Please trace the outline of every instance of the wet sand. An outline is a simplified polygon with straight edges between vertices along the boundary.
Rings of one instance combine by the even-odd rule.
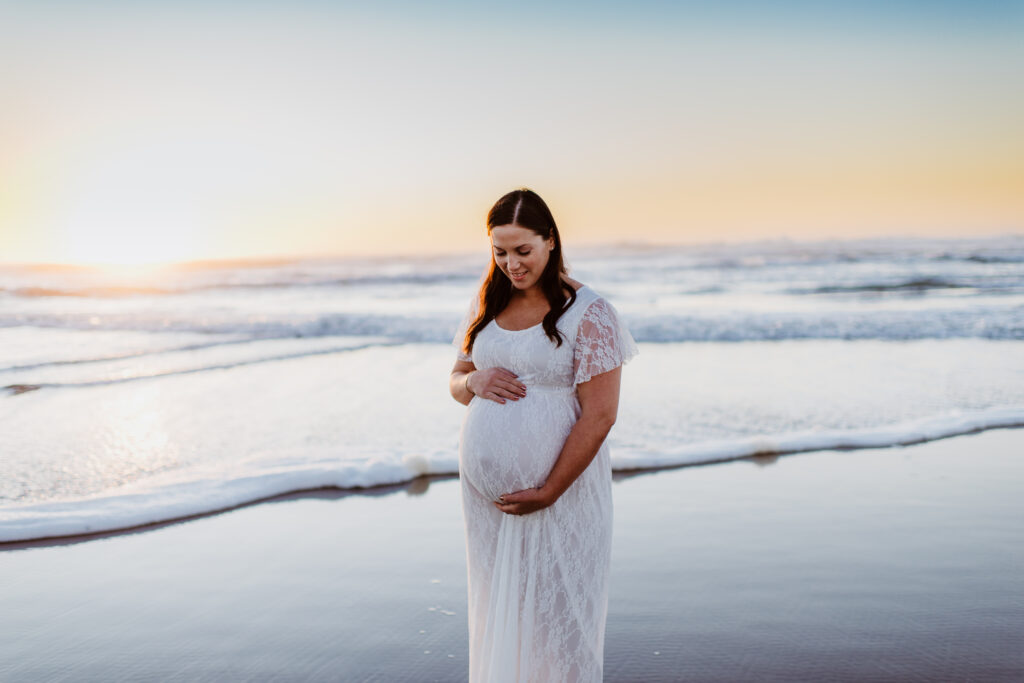
[[[605,681],[1019,681],[1024,673],[1024,430],[997,430],[906,447],[806,453],[616,477],[612,580],[606,643]],[[467,668],[465,562],[458,480],[445,478],[354,494],[328,490],[298,494],[195,519],[98,537],[0,545],[0,681],[461,681]]]

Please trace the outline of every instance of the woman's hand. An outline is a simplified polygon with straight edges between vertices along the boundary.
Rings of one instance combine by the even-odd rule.
[[[467,387],[474,395],[504,404],[506,399],[517,400],[526,395],[526,386],[517,380],[517,375],[506,369],[497,367],[480,370],[474,370],[467,379]]]
[[[523,515],[540,510],[549,506],[555,502],[543,486],[502,495],[494,504],[500,511],[514,515]]]

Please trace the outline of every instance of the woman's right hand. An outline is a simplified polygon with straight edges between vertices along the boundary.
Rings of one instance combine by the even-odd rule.
[[[474,395],[504,404],[506,399],[517,400],[526,395],[526,386],[517,380],[517,375],[504,368],[496,367],[473,371],[467,379],[467,387]]]

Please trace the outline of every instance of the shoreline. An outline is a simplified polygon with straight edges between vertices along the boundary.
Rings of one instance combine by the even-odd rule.
[[[308,465],[310,472],[295,471],[277,472],[285,492],[262,495],[235,491],[223,492],[224,482],[205,480],[201,482],[230,503],[159,519],[159,504],[150,501],[163,491],[161,486],[145,480],[129,486],[127,491],[65,501],[59,500],[0,507],[0,536],[11,540],[0,540],[0,553],[38,544],[47,545],[88,541],[119,534],[136,533],[304,494],[308,497],[323,491],[337,491],[339,496],[356,495],[377,496],[428,485],[433,481],[459,477],[457,472],[426,473],[409,479],[368,486],[311,485],[295,487],[295,480],[333,479],[337,473],[325,472],[322,461]],[[679,448],[674,461],[651,465],[644,456],[626,455],[613,456],[613,479],[617,481],[639,473],[668,471],[702,465],[714,465],[763,457],[775,458],[791,455],[835,451],[869,450],[898,448],[995,430],[1024,428],[1024,407],[1008,406],[991,409],[965,412],[958,416],[941,416],[870,429],[799,433],[702,443],[695,447],[685,446]],[[37,532],[19,529],[19,523],[65,529],[88,528],[96,531],[32,534]],[[76,505],[97,507],[93,518],[81,518],[82,512]],[[114,518],[103,519],[104,508],[113,508]],[[174,481],[162,488],[178,489],[182,483]],[[138,523],[123,521],[141,517],[154,519]],[[37,518],[21,519],[16,518],[35,511]],[[337,466],[343,469],[352,465],[340,460]],[[14,516],[4,520],[4,512]],[[157,511],[146,508],[151,505],[157,506]],[[710,455],[717,451],[720,457]]]
[[[1024,429],[1000,429],[904,447],[770,456],[632,474],[616,481],[611,589],[605,651],[605,681],[961,680],[1010,681],[1024,677],[1019,635],[1024,629],[1024,531],[1017,522],[1024,510],[1019,492],[1024,480]],[[32,544],[0,555],[0,598],[5,606],[0,677],[15,680],[244,680],[465,681],[467,661],[465,553],[458,481],[450,476],[365,494],[335,491],[295,494],[163,526],[68,543]]]

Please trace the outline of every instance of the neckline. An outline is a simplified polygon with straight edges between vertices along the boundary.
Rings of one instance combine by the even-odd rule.
[[[514,330],[507,329],[500,326],[495,318],[490,321],[492,322],[497,329],[504,332],[513,333],[524,332],[543,326],[543,321],[528,327]],[[585,284],[574,290],[578,294],[587,286]],[[577,297],[570,306],[570,309],[578,300],[578,295]]]

